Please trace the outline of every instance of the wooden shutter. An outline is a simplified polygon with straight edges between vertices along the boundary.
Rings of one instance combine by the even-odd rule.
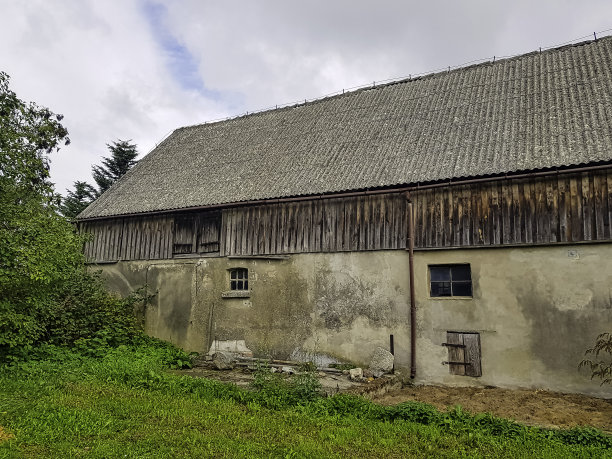
[[[447,342],[442,344],[448,348],[448,361],[449,369],[451,374],[478,377],[482,375],[481,366],[481,359],[480,338],[479,333],[473,333],[455,332],[449,331],[447,334]]]

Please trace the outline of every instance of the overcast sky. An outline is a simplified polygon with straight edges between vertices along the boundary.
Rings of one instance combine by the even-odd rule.
[[[91,181],[91,166],[108,154],[105,144],[118,139],[132,139],[144,156],[173,129],[282,104],[311,99],[360,85],[460,65],[473,60],[519,54],[567,42],[600,31],[612,34],[612,0],[539,0],[418,0],[339,1],[241,0],[0,0],[0,69],[11,75],[11,86],[20,98],[43,105],[65,116],[64,123],[70,132],[71,144],[52,156],[52,178],[61,194],[76,180]]]

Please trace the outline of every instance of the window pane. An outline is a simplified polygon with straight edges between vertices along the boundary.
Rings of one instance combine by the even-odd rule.
[[[451,282],[431,282],[431,297],[451,296]]]
[[[243,281],[237,281],[237,290],[243,290]]]
[[[237,289],[236,282],[237,281],[231,281],[230,286],[231,286],[231,290],[235,290]]]
[[[437,281],[451,281],[450,272],[450,267],[442,267],[430,266],[430,277],[432,282]]]
[[[472,296],[472,287],[471,282],[453,282],[452,288],[452,292],[453,296]]]
[[[451,267],[452,277],[452,281],[471,281],[470,265],[457,265]]]
[[[245,280],[244,285],[244,290],[248,290],[248,280]]]
[[[232,270],[230,273],[230,278],[232,279],[236,279],[237,275],[237,271],[236,270]]]

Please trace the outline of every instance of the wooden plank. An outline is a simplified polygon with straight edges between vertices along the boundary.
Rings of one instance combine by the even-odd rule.
[[[522,227],[524,228],[525,240],[526,243],[533,243],[536,230],[535,217],[535,204],[536,206],[535,198],[534,185],[533,180],[529,179],[524,181],[523,182],[523,201],[524,209],[522,223]]]
[[[351,216],[351,209],[355,202],[355,198],[344,199],[343,201],[341,209],[342,214],[340,218],[340,231],[342,232],[341,237],[341,251],[351,251],[351,224],[350,220]]]
[[[511,224],[513,236],[511,243],[516,244],[525,242],[524,235],[524,231],[522,230],[523,210],[523,204],[521,188],[518,180],[513,180],[511,185],[512,193],[512,203]]]
[[[502,243],[502,213],[500,200],[501,184],[500,182],[494,182],[491,187],[490,208],[490,216],[491,234],[489,244],[498,245]]]
[[[151,230],[150,226],[151,220],[148,218],[142,220],[142,231],[143,237],[142,246],[141,259],[149,259],[149,255],[151,239]]]
[[[227,210],[228,222],[230,232],[229,243],[229,255],[235,255],[237,250],[236,243],[237,235],[236,226],[236,222],[235,209],[233,208]]]
[[[462,186],[462,205],[463,215],[461,216],[462,226],[462,246],[470,246],[473,242],[472,236],[473,218],[473,214],[471,202],[471,190],[469,186]]]
[[[442,247],[443,241],[444,223],[442,219],[443,211],[443,205],[442,201],[444,193],[442,188],[434,188],[431,196],[432,202],[430,209],[433,213],[432,217],[431,240],[434,247]]]
[[[375,249],[379,250],[383,248],[384,224],[384,197],[380,196],[376,196],[374,199],[375,204],[375,217],[374,221],[375,225],[375,236],[374,243]]]
[[[401,194],[398,199],[398,215],[399,223],[398,246],[399,249],[406,249],[407,243],[407,202],[406,195]]]
[[[166,219],[164,230],[164,248],[165,254],[164,259],[172,259],[172,230],[174,222],[174,217],[170,217]]]
[[[546,230],[546,223],[549,218],[546,207],[546,186],[542,179],[540,180],[536,180],[534,185],[535,203],[535,212],[534,216],[535,222],[535,228],[536,236],[534,240],[538,243],[543,243],[547,241],[549,231]]]
[[[558,237],[560,242],[567,242],[571,240],[571,209],[570,211],[571,196],[569,188],[569,179],[565,176],[560,176],[557,181],[558,204],[559,224],[559,233]]]
[[[582,208],[582,189],[580,177],[572,176],[574,177],[570,177],[570,195],[571,219],[570,223],[571,227],[571,236],[570,241],[575,242],[583,240],[583,230],[582,219],[583,215]]]
[[[465,366],[465,375],[467,376],[478,377],[482,375],[481,366],[480,335],[477,333],[464,333],[462,337],[464,346],[464,354],[465,362],[470,364]]]
[[[604,222],[604,226],[608,229],[605,230],[605,237],[608,239],[612,239],[612,171],[608,170],[606,174],[606,190],[604,193],[605,199],[607,202],[607,218]]]
[[[504,180],[501,187],[502,221],[502,227],[501,231],[502,235],[502,244],[510,244],[513,240],[513,230],[511,226],[512,204],[512,190],[510,181]]]
[[[558,185],[558,176],[550,179],[547,183],[546,194],[547,192],[547,207],[549,215],[549,242],[558,242],[559,238],[559,205],[558,198],[559,200]]]
[[[366,231],[366,226],[367,224],[366,219],[366,215],[365,197],[362,196],[358,197],[357,208],[358,242],[358,250],[365,251],[367,246]]]
[[[451,203],[452,213],[452,224],[451,245],[456,247],[461,245],[462,237],[461,228],[462,230],[461,218],[463,211],[460,189],[459,187],[452,187],[450,189],[452,204]]]
[[[465,362],[465,357],[464,348],[452,346],[448,346],[448,356],[449,362]],[[463,345],[463,334],[455,332],[447,332],[446,343],[451,344]],[[457,365],[449,364],[449,369],[451,374],[458,375],[465,375],[465,365]]]
[[[426,205],[423,207],[426,213],[426,217],[424,221],[425,227],[424,229],[425,241],[427,247],[435,247],[435,234],[436,230],[435,207],[435,189],[428,189],[424,194],[426,201]]]
[[[591,173],[581,173],[582,194],[583,224],[583,234],[584,240],[589,241],[594,240],[594,220],[595,216],[593,211],[594,193]]]
[[[594,228],[595,230],[594,239],[598,240],[602,240],[606,238],[605,226],[604,224],[607,211],[607,202],[605,198],[605,192],[606,188],[605,175],[597,172],[593,174],[593,196],[594,222],[595,220]]]

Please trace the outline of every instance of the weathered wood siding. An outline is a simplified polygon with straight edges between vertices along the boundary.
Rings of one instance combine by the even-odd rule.
[[[611,229],[612,219],[612,171],[599,172],[508,180],[426,190],[411,193],[411,198],[415,207],[415,247],[427,248],[528,244],[544,244],[562,242],[580,242],[612,239]]]
[[[90,234],[90,239],[85,244],[84,251],[87,258],[92,261],[99,262],[125,260],[154,259],[163,259],[172,258],[172,239],[173,217],[169,216],[155,217],[140,217],[120,218],[98,221],[80,223],[79,227],[81,231]]]
[[[299,253],[404,249],[406,245],[406,208],[405,195],[396,193],[341,198],[312,200],[230,208],[222,211],[158,216],[120,218],[80,223],[81,230],[92,234],[92,239],[86,244],[85,253],[93,261],[105,261],[172,258],[191,254],[228,255],[266,255]],[[612,170],[576,174],[503,180],[413,191],[411,195],[415,216],[415,248],[432,248],[535,244],[612,240]]]
[[[397,249],[406,247],[406,203],[405,194],[368,195],[357,197],[306,201],[229,209],[223,212],[221,252],[226,255],[282,254],[312,252],[328,252]]]

